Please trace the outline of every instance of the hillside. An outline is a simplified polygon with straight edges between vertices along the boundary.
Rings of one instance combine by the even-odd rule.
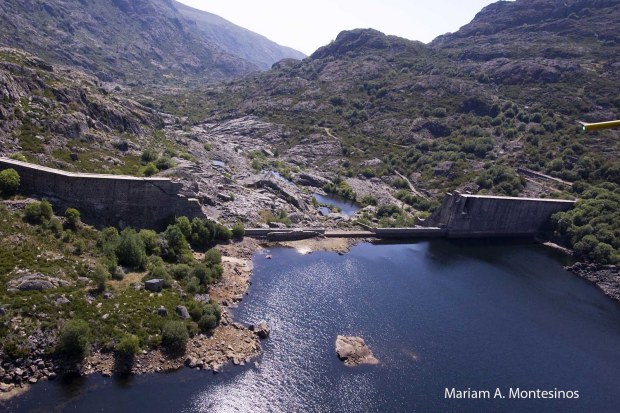
[[[620,132],[614,129],[581,135],[577,121],[616,119],[620,106],[619,45],[616,34],[620,25],[620,0],[593,1],[520,0],[489,5],[458,32],[440,37],[428,45],[366,29],[348,30],[304,60],[283,59],[266,72],[257,72],[235,81],[194,87],[111,89],[114,98],[141,102],[142,109],[171,114],[165,128],[141,135],[130,133],[123,138],[130,149],[125,152],[115,146],[107,156],[119,159],[132,173],[144,174],[147,161],[140,163],[138,158],[165,158],[161,170],[171,167],[170,157],[178,166],[164,173],[184,180],[186,195],[200,200],[209,216],[228,222],[340,226],[351,226],[358,223],[386,226],[413,225],[416,219],[424,219],[448,191],[519,196],[584,198],[574,213],[555,218],[558,238],[570,246],[580,245],[585,255],[604,255],[608,262],[620,247],[620,189]],[[322,217],[312,195],[328,192],[359,201],[365,209],[351,218],[334,212]],[[18,151],[43,163],[62,161],[78,150],[90,154],[91,140],[68,141],[63,148],[45,148],[35,157],[27,146],[7,146],[7,153]],[[97,171],[98,163],[66,162],[66,168]],[[113,134],[104,139],[108,146],[117,141]],[[126,72],[134,77],[141,70]],[[279,175],[264,175],[271,170]]]
[[[407,211],[420,216],[448,191],[458,189],[474,193],[528,196],[598,198],[613,199],[581,212],[591,218],[562,225],[558,233],[574,245],[586,234],[595,233],[617,251],[620,246],[618,219],[608,216],[599,208],[606,202],[614,202],[604,207],[613,212],[620,182],[620,133],[616,129],[581,135],[577,122],[617,119],[620,107],[619,45],[620,12],[619,1],[582,1],[520,0],[493,4],[479,13],[474,20],[456,33],[440,37],[428,45],[386,35],[371,29],[344,31],[336,39],[303,61],[283,60],[271,70],[225,85],[210,86],[196,95],[159,96],[160,109],[188,116],[196,131],[213,129],[213,125],[225,125],[236,141],[258,140],[279,154],[278,161],[295,170],[307,171],[334,179],[341,175],[359,200],[379,197],[379,204],[391,203],[402,209],[378,211],[378,217],[386,226],[407,224]],[[408,191],[399,174],[408,178],[416,192]],[[588,221],[598,215],[607,217],[595,225]],[[274,126],[257,130],[256,121]],[[341,194],[350,194],[345,188],[330,188]],[[592,184],[602,189],[590,191]]]
[[[104,81],[120,81],[133,85],[145,85],[167,83],[177,85],[185,83],[219,81],[249,74],[267,66],[284,56],[299,57],[299,53],[277,45],[266,39],[207,13],[189,9],[171,0],[101,0],[69,1],[8,0],[0,3],[0,44],[25,50],[53,63],[66,64],[89,72]]]
[[[146,144],[153,145],[156,136],[161,136],[159,130],[163,128],[166,118],[155,111],[121,95],[119,89],[105,88],[98,79],[76,70],[55,66],[22,51],[0,47],[0,156],[20,154],[32,162],[72,170],[138,173],[140,148]]]
[[[307,56],[289,47],[281,46],[258,34],[234,24],[216,15],[192,8],[178,2],[174,2],[175,7],[181,15],[203,35],[206,40],[217,44],[228,53],[242,58],[251,62],[264,70],[268,69],[276,62],[286,58],[302,59]]]

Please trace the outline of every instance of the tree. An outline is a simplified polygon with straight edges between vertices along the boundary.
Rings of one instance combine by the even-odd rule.
[[[141,237],[144,244],[147,255],[159,255],[161,250],[160,245],[160,239],[157,233],[153,230],[146,229],[142,229],[139,233],[140,237]]]
[[[166,244],[166,254],[169,259],[175,261],[180,261],[184,255],[190,252],[189,245],[180,228],[176,225],[169,225],[163,235],[163,238]]]
[[[179,228],[183,234],[183,235],[188,241],[190,239],[192,232],[192,226],[189,220],[186,216],[182,216],[177,218],[175,223]]]
[[[147,257],[144,242],[141,236],[132,228],[125,228],[120,235],[120,241],[116,250],[116,254],[120,264],[136,269],[140,269],[144,267]]]
[[[171,352],[177,353],[184,352],[186,344],[189,338],[189,334],[185,325],[182,321],[169,321],[162,327],[162,345]]]
[[[58,347],[57,346],[58,351],[69,357],[82,359],[90,353],[91,339],[91,331],[87,322],[80,319],[74,319],[66,322],[60,333]]]
[[[0,192],[5,196],[10,196],[14,195],[19,187],[20,183],[20,177],[18,173],[14,169],[11,168],[0,171]]]
[[[68,208],[65,212],[65,218],[67,219],[67,223],[68,227],[75,230],[79,225],[81,221],[80,213],[77,209],[73,208]]]

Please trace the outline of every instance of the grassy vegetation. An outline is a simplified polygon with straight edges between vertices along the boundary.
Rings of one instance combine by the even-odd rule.
[[[99,231],[81,224],[71,225],[69,218],[53,216],[45,203],[36,203],[26,211],[11,211],[0,204],[0,233],[4,234],[0,242],[0,302],[7,313],[0,317],[1,347],[12,356],[26,355],[29,351],[27,337],[37,331],[47,331],[62,338],[58,348],[48,350],[81,355],[87,354],[77,349],[87,347],[85,343],[75,340],[74,327],[80,327],[80,319],[89,325],[89,342],[96,348],[111,350],[126,345],[121,342],[130,334],[137,337],[139,348],[157,346],[162,343],[162,330],[168,322],[175,321],[181,323],[189,334],[212,330],[219,322],[221,313],[216,303],[202,304],[193,300],[193,294],[208,291],[210,285],[220,279],[223,271],[220,254],[212,248],[215,243],[229,239],[232,235],[230,230],[206,220],[191,222],[189,236],[198,242],[197,248],[208,248],[204,262],[196,262],[182,232],[176,224],[171,225],[167,231],[179,230],[181,249],[171,253],[171,240],[165,233],[159,234],[146,230],[138,232],[128,229],[119,234],[114,227]],[[69,281],[71,285],[46,291],[8,291],[7,283],[24,273],[40,273]],[[132,286],[155,275],[167,278],[166,288],[159,294],[137,289]],[[178,305],[186,305],[193,317],[188,320],[179,320],[175,310]],[[16,317],[20,320],[19,329],[8,328],[8,321]],[[194,229],[209,229],[209,235],[195,238]],[[168,316],[159,316],[155,310],[161,306],[168,310]],[[107,299],[100,293],[105,290],[112,294]],[[67,300],[64,304],[57,301],[61,296]],[[126,273],[119,265],[125,264]],[[130,346],[135,347],[134,338]],[[70,330],[59,328],[63,325]]]

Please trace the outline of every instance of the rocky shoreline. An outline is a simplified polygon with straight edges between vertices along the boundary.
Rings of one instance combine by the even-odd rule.
[[[620,302],[620,267],[615,265],[606,265],[591,263],[578,262],[570,266],[564,268],[586,279],[593,283],[604,292],[604,294],[618,302]]]
[[[261,351],[260,340],[269,337],[269,328],[263,321],[253,325],[245,326],[234,321],[229,311],[242,300],[251,283],[250,279],[253,268],[252,261],[254,254],[265,246],[282,246],[297,249],[300,253],[305,254],[315,251],[328,251],[344,254],[354,245],[369,240],[326,238],[263,244],[254,238],[246,238],[242,241],[217,246],[222,253],[222,261],[224,269],[222,280],[210,288],[209,296],[222,307],[222,318],[219,326],[213,330],[212,334],[198,334],[188,341],[185,353],[177,355],[171,355],[160,349],[145,350],[135,356],[131,363],[119,361],[114,352],[95,351],[81,362],[77,363],[46,354],[46,350],[54,345],[43,335],[32,339],[34,349],[31,356],[9,361],[0,359],[0,402],[22,394],[39,381],[52,380],[67,374],[88,375],[98,373],[107,378],[117,374],[140,374],[170,371],[185,367],[201,370],[210,370],[217,374],[226,364],[243,365],[249,364]]]
[[[211,288],[210,297],[222,307],[222,318],[219,326],[210,334],[199,334],[189,340],[184,354],[171,355],[158,348],[146,350],[135,356],[130,365],[119,361],[113,352],[96,351],[79,363],[71,362],[58,357],[48,355],[46,351],[52,345],[46,337],[33,337],[32,344],[34,348],[30,356],[10,361],[0,359],[0,401],[9,399],[23,393],[32,385],[40,381],[51,380],[66,374],[86,375],[100,373],[106,378],[116,374],[140,374],[175,370],[184,366],[202,370],[210,370],[217,374],[229,361],[234,365],[245,365],[261,352],[260,339],[266,338],[269,333],[268,327],[263,323],[247,326],[234,322],[228,310],[242,299],[250,284],[253,254],[262,248],[257,240],[246,237],[243,241],[217,246],[221,252],[224,269],[222,280]]]

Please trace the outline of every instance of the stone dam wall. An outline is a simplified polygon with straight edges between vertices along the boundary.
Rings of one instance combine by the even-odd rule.
[[[555,213],[568,210],[573,208],[575,201],[569,200],[507,197],[472,195],[456,193],[445,196],[442,206],[437,210],[423,224],[427,226],[443,228],[446,232],[446,236],[450,238],[479,237],[514,237],[522,236],[533,237],[551,230],[550,216]]]
[[[0,157],[0,170],[11,168],[18,172],[21,179],[18,193],[49,200],[58,214],[62,214],[67,207],[79,209],[83,221],[98,227],[108,226],[164,229],[168,222],[176,216],[186,216],[190,218],[204,216],[199,201],[179,195],[182,185],[167,178],[143,178],[127,176],[96,174],[72,173]]]

